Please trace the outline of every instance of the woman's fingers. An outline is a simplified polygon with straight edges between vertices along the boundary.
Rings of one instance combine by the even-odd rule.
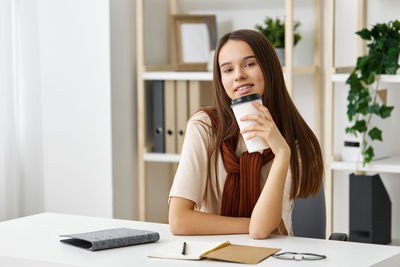
[[[258,113],[250,114],[244,116],[239,119],[243,121],[250,120],[255,120],[259,122],[264,119],[270,120],[273,121],[273,119],[268,109],[264,106],[258,103],[259,102],[254,102],[251,102],[253,106],[257,108],[262,114],[262,115]]]
[[[271,115],[268,109],[268,108],[263,105],[260,104],[260,103],[253,101],[252,100],[251,104],[263,113],[264,117],[270,120],[273,120]]]
[[[261,123],[255,123],[250,125],[246,127],[239,132],[244,133],[255,131],[265,131],[274,127],[274,124],[272,122],[268,121],[264,121]]]
[[[255,121],[259,124],[261,124],[267,120],[263,115],[259,114],[250,114],[246,115],[240,118],[241,121],[246,121],[248,120]]]

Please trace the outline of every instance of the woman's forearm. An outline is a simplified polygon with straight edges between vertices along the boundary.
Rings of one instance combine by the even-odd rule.
[[[286,153],[281,153],[275,156],[268,178],[262,190],[259,198],[253,210],[250,222],[249,229],[250,236],[257,239],[262,238],[266,238],[271,232],[277,228],[281,220],[282,214],[282,210],[283,196],[286,178],[290,162],[290,152],[284,152]]]
[[[186,199],[178,198],[172,198],[170,204],[169,221],[171,232],[176,235],[195,235],[218,234],[230,234],[249,233],[249,226],[250,218],[243,218],[223,216],[193,210],[193,202]]]

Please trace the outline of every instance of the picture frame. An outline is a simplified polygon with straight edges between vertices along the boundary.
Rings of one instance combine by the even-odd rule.
[[[172,31],[171,29],[172,39],[171,52],[174,69],[182,71],[207,71],[207,64],[210,59],[211,51],[215,50],[217,38],[216,23],[216,19],[215,15],[171,15],[172,24]]]

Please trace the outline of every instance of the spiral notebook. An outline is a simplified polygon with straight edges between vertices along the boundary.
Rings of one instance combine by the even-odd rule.
[[[69,237],[66,239],[61,239],[60,242],[66,243],[75,246],[93,251],[101,250],[120,247],[154,242],[159,240],[159,234],[156,232],[144,230],[137,229],[123,228],[115,228],[111,229],[82,233],[72,234],[68,234],[60,235],[60,237]]]

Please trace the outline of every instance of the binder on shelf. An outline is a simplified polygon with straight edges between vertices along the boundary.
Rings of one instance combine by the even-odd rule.
[[[164,83],[164,112],[165,144],[165,153],[176,153],[176,121],[175,117],[176,111],[176,94],[175,81],[166,80]]]
[[[152,122],[153,148],[153,152],[160,153],[165,153],[165,136],[164,113],[164,81],[157,80],[152,82],[152,93],[151,91],[152,99]]]
[[[177,137],[176,144],[176,149],[177,153],[181,153],[186,127],[186,125],[188,118],[188,90],[187,86],[188,82],[186,81],[177,81],[176,84],[176,123],[177,127],[176,136]]]
[[[191,116],[201,107],[209,106],[214,105],[213,95],[213,91],[211,82],[207,81],[189,81],[189,117]]]

